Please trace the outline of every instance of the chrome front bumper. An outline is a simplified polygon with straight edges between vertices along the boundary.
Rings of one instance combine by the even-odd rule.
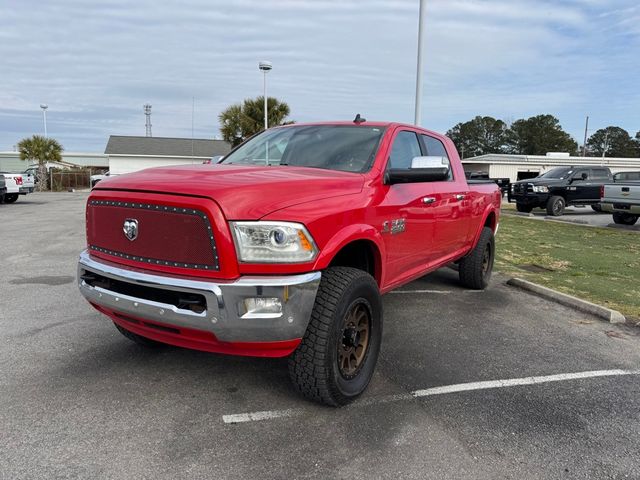
[[[80,291],[89,302],[115,312],[165,324],[213,332],[218,340],[230,342],[266,342],[290,340],[300,338],[304,335],[310,318],[321,276],[320,271],[288,276],[242,277],[230,283],[194,280],[148,273],[140,270],[112,264],[95,258],[85,251],[80,254],[78,266],[78,282]],[[83,278],[89,272],[136,286],[190,294],[202,295],[206,301],[206,308],[200,313],[178,307],[172,304],[131,296],[88,284]],[[282,312],[269,314],[252,313],[244,311],[244,300],[248,298],[278,298],[282,305]]]

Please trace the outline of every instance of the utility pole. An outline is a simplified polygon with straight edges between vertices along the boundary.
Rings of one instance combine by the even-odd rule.
[[[46,104],[40,104],[40,108],[41,108],[43,112],[44,130],[44,134],[45,138],[48,138],[47,127],[46,110],[48,109],[48,105]]]
[[[267,130],[268,128],[268,115],[267,108],[268,110],[267,101],[267,85],[266,76],[268,72],[272,70],[273,67],[271,62],[267,61],[260,61],[259,64],[259,69],[263,72],[264,76],[263,83],[264,111],[264,129]]]
[[[422,89],[422,72],[423,66],[422,51],[424,24],[426,13],[426,0],[420,0],[419,15],[418,41],[417,56],[416,88],[416,90],[414,124],[419,126],[421,122],[421,111]]]
[[[589,116],[586,116],[585,129],[584,135],[583,150],[583,157],[586,157],[586,152],[587,136],[588,128]]]
[[[152,105],[147,103],[147,104],[143,105],[144,113],[146,117],[145,125],[146,131],[145,137],[152,137],[151,111]]]

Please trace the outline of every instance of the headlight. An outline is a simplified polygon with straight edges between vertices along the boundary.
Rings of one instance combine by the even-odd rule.
[[[548,191],[549,191],[547,186],[533,186],[533,191],[536,193],[548,193]]]
[[[239,261],[251,263],[296,263],[312,261],[316,256],[318,251],[312,237],[303,225],[298,223],[257,221],[258,222],[230,222],[238,255]]]

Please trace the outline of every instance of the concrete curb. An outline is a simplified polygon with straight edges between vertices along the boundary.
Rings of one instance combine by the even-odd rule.
[[[541,297],[586,313],[588,313],[603,319],[611,323],[626,323],[626,318],[620,312],[598,305],[576,297],[556,291],[552,289],[518,278],[511,278],[506,283],[511,286],[519,288],[535,294]]]
[[[591,225],[588,221],[576,219],[563,219],[560,217],[549,216],[545,216],[543,220],[548,220],[565,223],[570,223],[582,225],[596,226],[598,225]]]
[[[529,213],[513,211],[509,211],[501,210],[501,214],[504,215],[518,216],[529,217],[534,217],[536,216],[532,213]]]

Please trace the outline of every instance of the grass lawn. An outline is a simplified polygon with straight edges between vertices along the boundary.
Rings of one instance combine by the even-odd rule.
[[[640,316],[640,234],[603,228],[598,228],[529,219],[505,215],[501,217],[500,228],[496,240],[496,269],[505,274],[522,278],[612,308],[636,319]]]

